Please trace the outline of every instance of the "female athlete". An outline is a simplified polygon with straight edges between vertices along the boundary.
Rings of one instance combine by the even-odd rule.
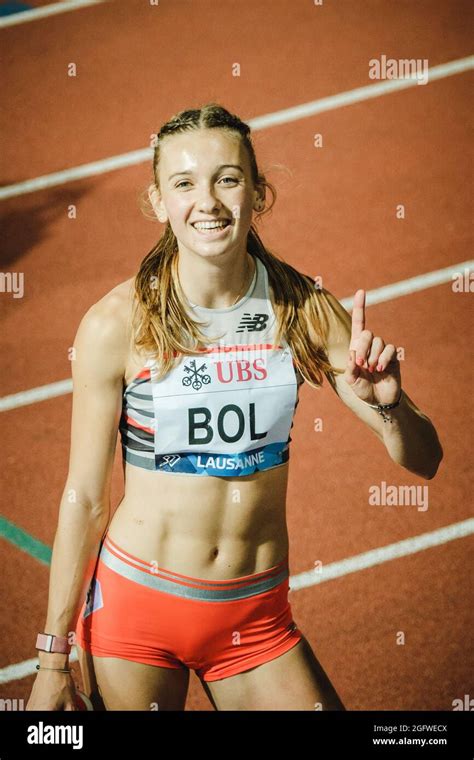
[[[219,105],[212,102],[199,109],[182,111],[160,129],[154,149],[154,181],[147,193],[157,219],[166,225],[163,236],[143,261],[137,275],[113,288],[84,314],[74,341],[73,396],[70,461],[54,542],[46,623],[36,640],[40,665],[26,709],[75,710],[74,682],[67,664],[71,646],[76,644],[86,688],[108,710],[184,710],[191,668],[196,672],[215,710],[345,710],[344,704],[292,616],[289,600],[289,546],[285,513],[291,427],[302,381],[319,389],[325,376],[340,399],[379,437],[393,461],[426,479],[434,477],[443,455],[434,426],[402,390],[397,348],[365,328],[365,290],[356,291],[352,318],[333,295],[266,249],[251,219],[267,211],[266,190],[275,191],[258,168],[248,125]],[[118,430],[121,436],[125,485],[123,498],[111,518],[110,485]]]

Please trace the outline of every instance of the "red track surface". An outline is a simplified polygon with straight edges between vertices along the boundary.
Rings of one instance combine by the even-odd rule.
[[[160,0],[159,6],[128,0],[70,12],[4,30],[2,186],[147,146],[151,134],[176,111],[215,100],[246,119],[369,84],[368,62],[372,57],[427,58],[431,67],[470,55],[470,2],[458,0],[313,4],[304,0],[221,1],[216,24],[216,1]],[[278,163],[290,168],[292,177],[274,170],[267,175],[277,186],[278,202],[260,232],[269,247],[303,272],[323,277],[324,286],[340,298],[464,261],[470,257],[469,221],[472,210],[462,183],[469,179],[467,158],[472,121],[468,104],[472,73],[464,73],[254,133],[261,167]],[[405,350],[401,379],[408,394],[435,424],[446,455],[436,477],[428,484],[429,510],[422,512],[413,507],[370,507],[368,487],[379,483],[423,485],[427,482],[394,464],[373,434],[339,401],[327,384],[320,392],[304,386],[293,431],[288,506],[291,575],[308,570],[319,560],[326,564],[463,520],[473,515],[467,456],[472,444],[472,294],[453,292],[449,283],[367,308],[368,327]],[[472,570],[472,536],[291,593],[293,614],[349,710],[452,710],[452,700],[472,691],[473,611],[465,597]],[[2,271],[24,271],[25,298],[2,294],[2,396],[70,377],[68,351],[83,313],[108,290],[134,273],[163,228],[142,218],[135,199],[151,179],[151,165],[140,165],[3,201],[4,234]],[[3,515],[51,547],[68,463],[71,395],[3,412]],[[4,596],[0,668],[37,656],[34,640],[45,620],[49,569],[2,539],[0,561]],[[1,685],[0,697],[28,698],[33,676]],[[193,673],[186,710],[213,709]],[[122,479],[118,447],[114,473],[113,505],[121,499]],[[314,133],[323,134],[324,149],[313,148]],[[395,218],[396,205],[405,205],[406,220]],[[77,78],[67,77],[68,63],[77,63]],[[68,205],[77,205],[77,220],[67,218]],[[323,432],[314,432],[314,418],[323,418]],[[234,62],[241,63],[241,78],[231,76]],[[406,632],[405,646],[395,644],[398,631]]]

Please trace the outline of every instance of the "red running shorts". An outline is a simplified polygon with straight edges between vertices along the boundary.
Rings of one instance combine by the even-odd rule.
[[[278,657],[298,643],[303,637],[293,620],[288,598],[289,586],[288,555],[278,564],[262,572],[225,580],[199,579],[171,571],[135,557],[122,549],[106,535],[103,540],[86,599],[83,604],[76,627],[76,641],[85,650],[98,657],[116,657],[157,666],[176,669],[191,668],[204,681],[212,681],[235,675]]]

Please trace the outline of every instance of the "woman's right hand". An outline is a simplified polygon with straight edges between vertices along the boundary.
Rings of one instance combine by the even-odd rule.
[[[76,697],[76,690],[74,682],[70,673],[65,673],[46,669],[44,670],[39,670],[35,681],[27,704],[25,710],[30,711],[78,711],[75,701]]]

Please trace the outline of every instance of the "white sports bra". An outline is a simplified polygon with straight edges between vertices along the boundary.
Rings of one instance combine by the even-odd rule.
[[[155,360],[151,359],[125,389],[120,429],[124,459],[130,464],[161,472],[206,476],[241,476],[283,465],[289,458],[290,432],[298,400],[299,387],[305,380],[295,368],[288,344],[274,345],[276,321],[270,297],[267,271],[262,261],[254,255],[256,266],[253,279],[246,294],[233,306],[220,309],[210,309],[186,302],[186,307],[196,320],[211,324],[200,324],[201,331],[208,337],[223,335],[218,342],[210,343],[206,351],[194,356],[182,356],[168,374],[157,382],[155,375]]]

